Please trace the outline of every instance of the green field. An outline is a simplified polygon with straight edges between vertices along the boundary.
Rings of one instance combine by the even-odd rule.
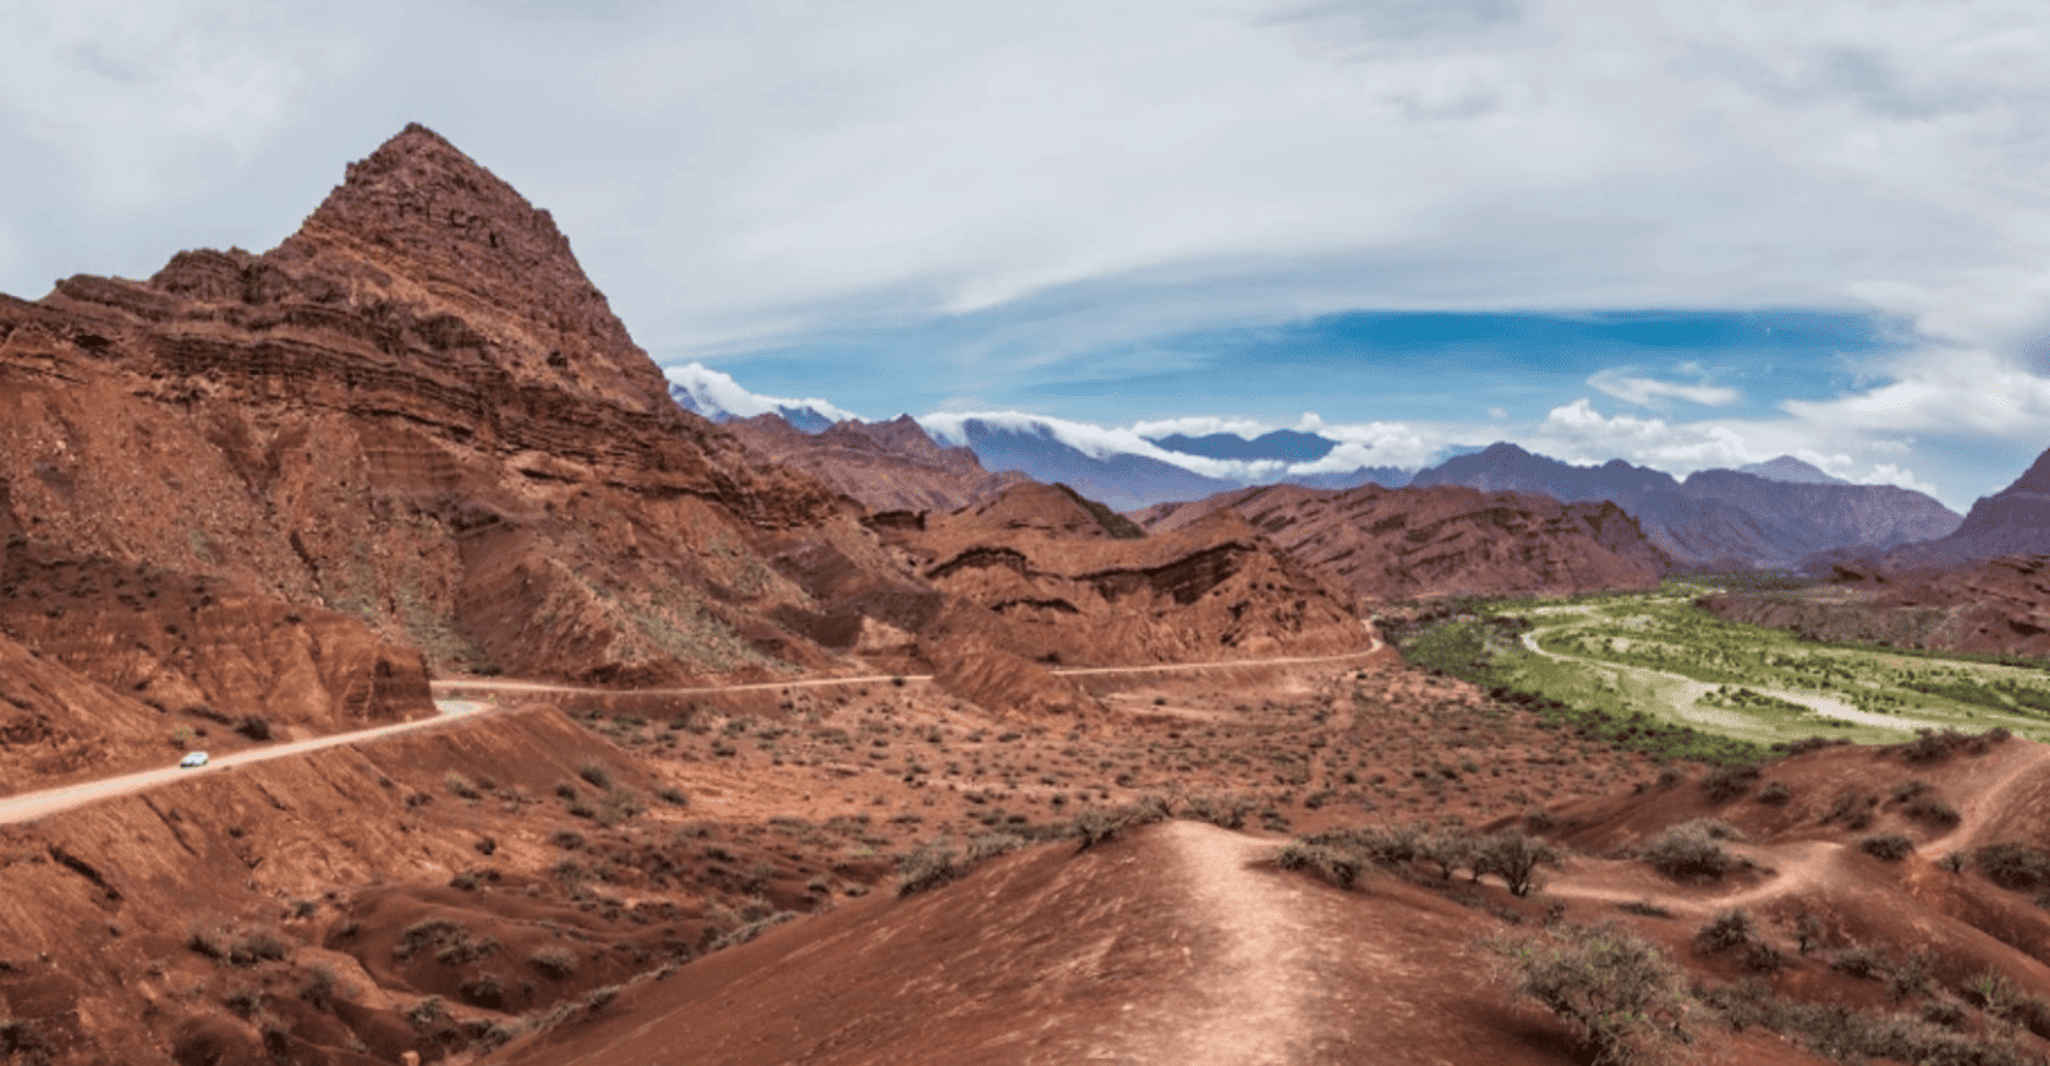
[[[1675,582],[1656,593],[1587,597],[1569,601],[1477,603],[1395,634],[1408,659],[1485,685],[1542,697],[1542,709],[1607,738],[1668,755],[1728,761],[1751,749],[1818,736],[1871,744],[1910,740],[1918,729],[1954,729],[1974,733],[2001,726],[2033,739],[2050,740],[2050,664],[2026,666],[1857,646],[1815,644],[1779,630],[1726,622],[1692,605],[1703,586]]]

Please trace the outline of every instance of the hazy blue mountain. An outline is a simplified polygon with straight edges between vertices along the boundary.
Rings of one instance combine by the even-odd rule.
[[[1152,439],[1155,444],[1170,451],[1219,459],[1262,460],[1280,460],[1290,462],[1308,462],[1322,458],[1337,446],[1337,442],[1318,435],[1289,430],[1274,430],[1249,440],[1234,433],[1217,433],[1196,437],[1178,434]]]
[[[1852,483],[1827,474],[1815,466],[1788,455],[1783,455],[1774,459],[1735,468],[1737,472],[1754,475],[1772,481],[1802,484],[1825,484],[1846,485]]]

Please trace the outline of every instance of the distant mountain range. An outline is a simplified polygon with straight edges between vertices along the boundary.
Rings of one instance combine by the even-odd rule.
[[[1616,459],[1600,466],[1576,466],[1501,442],[1418,471],[1341,462],[1359,447],[1303,430],[1273,430],[1251,438],[1232,432],[1151,435],[1014,412],[905,416],[888,423],[864,423],[827,401],[782,399],[749,393],[726,375],[693,364],[668,370],[672,394],[683,407],[726,424],[750,418],[755,450],[817,463],[858,463],[835,483],[872,507],[922,502],[939,511],[982,497],[998,485],[980,479],[1003,472],[1067,486],[1118,511],[1134,511],[1161,503],[1197,500],[1259,485],[1290,484],[1325,490],[1453,485],[1491,492],[1541,493],[1565,502],[1612,501],[1640,521],[1646,538],[1677,566],[1689,569],[1789,568],[1816,554],[1848,551],[1865,560],[1912,543],[1949,538],[1962,524],[1979,530],[1951,547],[1983,557],[2035,543],[2020,512],[2050,517],[2050,469],[1981,504],[1970,522],[1925,494],[1891,485],[1852,485],[1790,455],[1733,469],[1700,470],[1684,479]],[[899,441],[920,473],[899,478],[876,464],[889,441]],[[834,444],[808,448],[800,437],[762,423],[766,418],[816,437],[840,423]],[[953,458],[933,467],[942,445],[966,450],[980,464],[971,470]],[[893,426],[886,435],[862,428]],[[922,428],[915,442],[904,427]]]
[[[1576,466],[1533,454],[1513,444],[1499,443],[1477,454],[1457,457],[1414,477],[1413,485],[1455,484],[1490,491],[1512,490],[1543,493],[1566,501],[1609,500],[1639,519],[1649,540],[1684,568],[1790,568],[1812,553],[1857,545],[1887,547],[1946,536],[1958,528],[1962,518],[1927,495],[1890,485],[1867,486],[1835,482],[1813,467],[1786,456],[1758,466],[1788,476],[1772,478],[1735,470],[1702,470],[1681,481],[1665,473],[1615,460],[1597,467]]]

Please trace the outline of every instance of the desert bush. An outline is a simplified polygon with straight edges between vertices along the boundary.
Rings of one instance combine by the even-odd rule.
[[[2050,854],[2020,842],[2001,842],[1979,849],[1974,856],[1975,863],[1986,878],[2001,887],[2017,891],[2032,891],[2050,885]]]
[[[299,989],[298,997],[318,1009],[324,1011],[331,1008],[335,999],[337,987],[336,973],[327,965],[316,965],[309,973]]]
[[[1902,833],[1872,835],[1860,838],[1857,843],[1860,850],[1876,858],[1890,862],[1899,861],[1913,852],[1914,846],[1911,840]]]
[[[1831,957],[1829,965],[1830,970],[1855,978],[1877,980],[1888,970],[1884,954],[1872,948],[1855,944],[1835,952]]]
[[[475,1005],[489,1009],[498,1009],[504,1005],[506,992],[504,979],[496,973],[486,972],[467,979],[460,986],[460,992],[465,1000]]]
[[[1790,802],[1793,794],[1791,789],[1785,782],[1775,780],[1766,784],[1754,798],[1755,802],[1770,806],[1783,806]]]
[[[612,775],[609,767],[595,761],[588,761],[579,766],[578,775],[593,786],[602,789],[606,789],[612,786]]]
[[[951,847],[939,842],[929,842],[914,849],[897,860],[899,880],[897,895],[901,898],[936,888],[953,880],[965,872],[965,868],[957,863],[958,853]]]
[[[217,961],[222,961],[227,958],[230,950],[228,938],[220,931],[198,927],[194,927],[188,931],[186,944],[190,950]]]
[[[1658,905],[1647,899],[1634,900],[1618,904],[1616,909],[1641,916],[1668,919],[1675,917],[1673,912]]]
[[[1560,925],[1540,932],[1501,938],[1487,943],[1500,960],[1494,972],[1520,994],[1546,1006],[1575,1029],[1596,1052],[1598,1063],[1623,1064],[1655,1059],[1691,1038],[1684,1027],[1689,1008],[1676,965],[1659,947],[1613,924],[1590,926]]]
[[[688,796],[682,789],[672,786],[666,786],[656,790],[655,794],[657,798],[670,805],[680,807],[688,806],[689,802]]]
[[[1944,761],[1960,750],[1971,749],[1984,750],[1988,738],[1973,737],[1948,727],[1939,731],[1924,728],[1917,730],[1917,739],[1894,747],[1905,761],[1916,764],[1930,764]]]
[[[535,949],[529,956],[528,961],[533,967],[549,977],[559,980],[573,975],[579,967],[579,957],[571,950],[557,946],[545,946]]]
[[[421,950],[442,945],[452,941],[469,939],[469,932],[466,925],[456,920],[445,918],[431,918],[414,923],[403,930],[398,941],[393,948],[393,957],[399,961],[405,961]]]
[[[251,715],[241,717],[234,726],[234,731],[252,740],[259,741],[268,741],[272,735],[271,727],[265,719]]]
[[[18,1057],[24,1062],[39,1066],[50,1062],[57,1049],[42,1033],[31,1019],[0,1019],[0,1060],[11,1061]]]
[[[1754,928],[1748,912],[1739,907],[1720,912],[1699,928],[1694,937],[1695,946],[1704,953],[1712,954],[1744,946],[1750,943]]]
[[[1286,870],[1310,870],[1340,889],[1351,889],[1365,868],[1365,862],[1358,852],[1338,846],[1297,841],[1284,846],[1276,857],[1277,865]]]
[[[1952,828],[1960,823],[1961,815],[1951,804],[1932,795],[1923,795],[1904,805],[1901,810],[1906,816],[1940,828]]]
[[[1516,829],[1509,829],[1480,841],[1472,854],[1476,876],[1486,873],[1500,876],[1513,896],[1522,898],[1540,886],[1537,880],[1538,866],[1546,864],[1558,865],[1562,857],[1559,851],[1541,838],[1530,836]]]
[[[1950,1028],[1963,1018],[1947,1024],[1938,1019],[1951,1016],[1946,1010],[1923,1010],[1922,1015],[1863,1013],[1839,1004],[1813,1004],[1777,998],[1764,982],[1756,979],[1735,985],[1701,989],[1699,996],[1735,1029],[1757,1026],[1800,1038],[1811,1053],[1841,1062],[1855,1062],[1870,1057],[1929,1066],[2020,1066],[2041,1061],[2021,1050],[2010,1040],[1998,1035],[1975,1035]]]
[[[1638,854],[1660,874],[1676,881],[1701,881],[1719,879],[1732,865],[1731,858],[1720,845],[1714,832],[1699,822],[1688,822],[1671,828],[1643,846]]]
[[[1108,810],[1092,809],[1077,816],[1071,824],[1068,834],[1081,841],[1077,850],[1085,850],[1112,839],[1129,828],[1164,820],[1170,816],[1168,801],[1156,796],[1147,796],[1135,802]]]
[[[1745,949],[1743,965],[1748,972],[1766,975],[1778,972],[1789,964],[1785,954],[1772,945],[1761,941],[1753,941]]]
[[[1701,779],[1700,788],[1710,803],[1723,803],[1743,795],[1760,776],[1758,767],[1750,765],[1731,765],[1715,769]]]
[[[1248,797],[1231,795],[1200,795],[1187,798],[1178,817],[1207,822],[1233,831],[1244,827],[1248,815],[1258,808],[1258,802]]]
[[[460,773],[450,772],[444,777],[444,785],[450,793],[465,799],[478,799],[482,794],[477,787]]]

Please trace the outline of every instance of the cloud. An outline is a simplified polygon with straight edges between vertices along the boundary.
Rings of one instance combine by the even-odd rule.
[[[1650,378],[1629,376],[1627,370],[1607,369],[1592,375],[1587,381],[1588,385],[1613,397],[1638,406],[1660,406],[1663,399],[1675,398],[1699,405],[1717,407],[1731,405],[1742,397],[1736,389],[1708,384],[1706,376],[1694,384],[1677,383]]]
[[[2050,380],[2012,358],[1981,351],[1933,348],[1898,357],[1885,367],[1885,383],[1823,401],[1788,400],[1783,406],[1793,417],[1815,425],[1874,434],[1948,433],[1993,436],[2017,441],[2050,442]]]
[[[785,408],[811,409],[836,421],[855,420],[858,416],[821,399],[790,399],[756,394],[739,385],[732,376],[694,363],[664,368],[665,375],[672,384],[687,393],[700,408],[747,418]]]

